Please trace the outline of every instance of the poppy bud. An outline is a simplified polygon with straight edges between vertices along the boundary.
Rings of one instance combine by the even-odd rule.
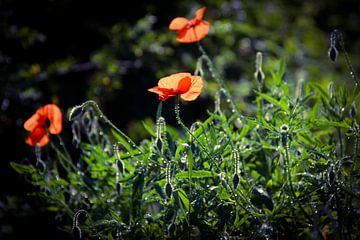
[[[256,71],[255,74],[255,76],[257,80],[259,83],[263,83],[265,76],[263,72],[261,71]]]
[[[121,183],[117,183],[116,186],[116,190],[119,196],[121,194],[122,188]]]
[[[353,102],[350,107],[349,112],[349,114],[350,118],[355,119],[357,112],[357,111],[356,107],[355,102]]]
[[[328,51],[328,55],[331,60],[335,62],[338,55],[338,51],[336,47],[337,46],[339,42],[339,38],[342,38],[342,36],[341,32],[336,29],[334,30],[333,30],[330,36],[330,47]]]
[[[236,172],[233,176],[232,181],[233,181],[233,185],[234,189],[236,189],[239,183],[239,179],[240,181],[239,177],[237,173]]]
[[[82,239],[82,234],[81,230],[78,226],[74,226],[72,229],[72,235],[74,240],[78,240]]]
[[[334,62],[335,62],[338,55],[338,50],[333,46],[331,46],[328,51],[328,55],[330,59]]]
[[[124,166],[123,162],[119,159],[117,161],[117,166],[120,174],[123,175],[124,173]]]
[[[169,198],[171,198],[172,192],[172,187],[170,183],[168,182],[167,181],[165,188],[166,196]]]

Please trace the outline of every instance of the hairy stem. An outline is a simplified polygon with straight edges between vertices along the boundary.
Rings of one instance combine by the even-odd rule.
[[[233,100],[223,80],[220,76],[216,70],[212,61],[208,55],[207,54],[203,47],[199,44],[199,49],[202,55],[201,58],[202,59],[206,61],[208,68],[211,74],[211,75],[214,79],[219,85],[226,98],[226,100],[230,105],[232,113],[236,113],[239,118],[243,121],[245,120],[240,111]]]

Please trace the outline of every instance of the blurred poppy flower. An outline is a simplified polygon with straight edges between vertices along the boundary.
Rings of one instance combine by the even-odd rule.
[[[179,36],[175,39],[179,42],[186,43],[191,43],[200,41],[203,38],[208,34],[210,27],[210,23],[206,21],[202,20],[204,14],[206,9],[206,7],[200,8],[202,9],[197,10],[195,14],[195,18],[191,20],[188,19],[183,17],[177,17],[173,19],[169,26],[170,31],[171,30],[176,30],[177,35]]]
[[[159,95],[159,100],[164,101],[170,97],[180,95],[181,98],[186,101],[192,101],[196,99],[201,93],[203,85],[203,82],[200,76],[193,76],[189,73],[178,73],[159,79],[158,86],[148,89],[148,91],[155,93]]]
[[[37,145],[41,147],[45,146],[49,141],[49,132],[52,134],[59,134],[62,130],[62,115],[61,111],[57,105],[53,104],[47,104],[37,110],[35,114],[30,117],[24,124],[25,129],[30,132],[29,137],[24,141],[28,144],[32,146],[36,146]]]

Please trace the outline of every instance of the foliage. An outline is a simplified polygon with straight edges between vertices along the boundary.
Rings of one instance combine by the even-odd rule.
[[[75,158],[55,144],[51,144],[55,154],[50,161],[43,162],[40,153],[36,153],[39,166],[11,163],[14,169],[25,176],[42,191],[35,193],[47,201],[50,210],[60,213],[68,220],[67,230],[73,233],[73,238],[130,239],[156,239],[163,238],[186,239],[227,239],[234,236],[246,239],[291,238],[311,238],[320,239],[329,235],[339,238],[355,239],[358,235],[359,224],[358,219],[360,193],[358,188],[360,128],[351,96],[347,97],[344,87],[330,83],[327,89],[318,82],[298,79],[294,85],[287,83],[285,60],[280,59],[277,69],[259,77],[254,94],[257,110],[245,116],[238,111],[236,102],[230,99],[225,84],[217,91],[214,110],[208,110],[208,119],[193,123],[189,129],[181,122],[179,102],[176,102],[175,112],[180,125],[184,127],[185,133],[167,129],[166,120],[161,115],[162,102],[160,102],[155,126],[143,125],[151,137],[137,145],[105,117],[95,102],[89,101],[74,108],[70,115],[73,132],[73,141],[80,151],[79,157]],[[201,74],[209,70],[212,76],[218,77],[212,65],[200,60]],[[203,54],[201,58],[211,61],[200,45]],[[215,79],[221,86],[224,82]]]
[[[357,111],[359,86],[355,75],[343,75],[346,66],[353,70],[351,64],[339,64],[337,55],[349,57],[342,42],[337,41],[329,56],[338,64],[333,66],[324,56],[328,48],[326,36],[308,16],[316,15],[322,3],[306,3],[284,8],[285,2],[252,1],[218,1],[208,5],[208,14],[213,17],[210,37],[214,40],[204,39],[204,45],[174,46],[173,35],[165,27],[159,27],[157,17],[149,13],[134,24],[122,21],[99,29],[104,42],[82,56],[72,54],[41,62],[41,58],[19,64],[12,62],[12,51],[2,50],[0,61],[4,62],[2,76],[10,79],[5,91],[8,102],[18,98],[28,105],[50,98],[66,107],[73,103],[70,99],[82,102],[85,95],[77,90],[79,86],[85,90],[87,99],[95,99],[73,108],[69,115],[74,149],[66,150],[70,142],[54,137],[49,150],[35,149],[36,164],[11,162],[11,166],[36,187],[35,195],[43,199],[49,209],[62,217],[65,230],[76,239],[226,239],[230,238],[251,239],[318,239],[331,237],[339,239],[359,239],[359,151],[360,125]],[[108,113],[122,126],[129,118],[129,110],[140,118],[145,114],[154,114],[154,101],[148,101],[143,90],[153,85],[152,80],[177,71],[194,70],[196,65],[195,73],[203,77],[206,86],[201,101],[208,98],[214,106],[205,108],[207,116],[193,124],[189,112],[198,113],[194,103],[187,103],[184,117],[180,117],[180,105],[176,99],[174,115],[172,103],[159,104],[154,124],[149,118],[128,131],[137,138],[130,139],[101,112],[106,103],[117,101]],[[31,53],[36,46],[47,40],[41,31],[25,26],[8,26],[3,29],[12,29],[5,37]],[[170,126],[175,118],[182,130]],[[81,72],[83,82],[75,82]],[[355,64],[359,56],[350,56]],[[19,96],[11,97],[16,88]]]

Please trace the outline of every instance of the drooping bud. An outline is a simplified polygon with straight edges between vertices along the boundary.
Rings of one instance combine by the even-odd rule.
[[[328,51],[328,57],[334,62],[336,61],[338,54],[338,50],[335,48],[337,47],[331,46]]]
[[[349,110],[349,114],[350,118],[355,119],[357,113],[357,109],[356,106],[355,101],[353,102],[352,103]]]
[[[165,186],[165,192],[167,197],[170,198],[171,198],[172,193],[172,189],[173,190],[171,185],[168,181]]]
[[[256,57],[255,67],[256,69],[254,75],[255,79],[262,85],[264,81],[265,75],[262,70],[262,54],[261,52],[257,52]]]
[[[232,180],[233,184],[233,188],[236,189],[239,183],[239,179],[240,181],[239,176],[236,172],[233,176]]]
[[[119,148],[117,144],[114,144],[113,147],[114,152],[117,160],[116,161],[117,166],[120,174],[123,175],[124,173],[124,165],[121,159],[119,151]]]
[[[335,29],[331,34],[330,37],[330,47],[328,51],[328,55],[330,59],[334,62],[336,61],[338,54],[337,46],[338,42],[338,34],[339,36],[338,30]]]

